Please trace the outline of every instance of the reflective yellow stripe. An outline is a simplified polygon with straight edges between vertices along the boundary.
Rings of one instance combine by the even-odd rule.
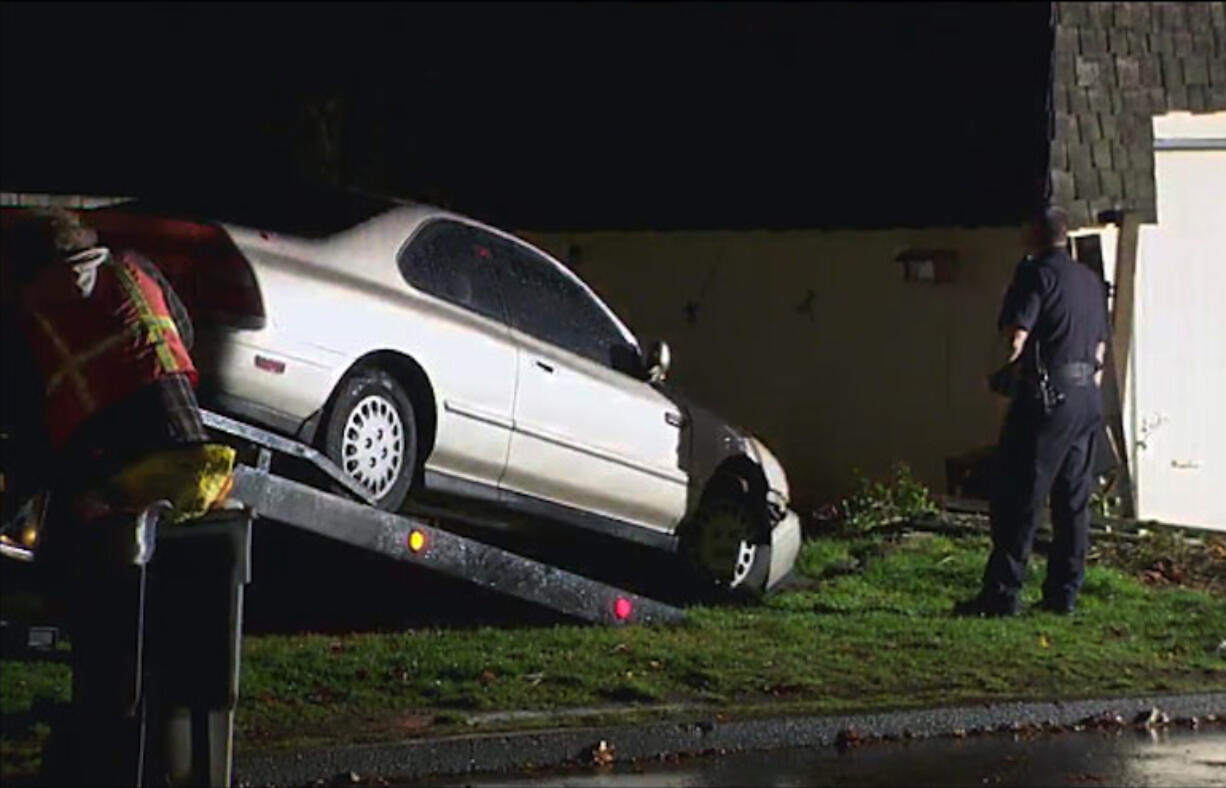
[[[131,275],[122,260],[114,260],[113,265],[121,283],[139,311],[141,321],[148,331],[150,344],[154,347],[164,371],[170,373],[181,371],[178,364],[166,342],[164,320],[156,317],[138,284]],[[177,334],[177,330],[171,321],[170,330]]]
[[[118,345],[140,335],[146,330],[144,324],[136,324],[123,331],[108,337],[96,343],[85,350],[72,356],[66,356],[63,362],[49,378],[46,389],[48,395],[52,393],[63,383],[64,378],[70,375],[84,380],[81,369],[89,362]],[[176,330],[171,318],[154,318],[154,322],[158,323],[162,329]]]
[[[96,409],[96,405],[85,379],[81,372],[79,365],[75,364],[67,344],[47,319],[36,310],[31,309],[31,314],[39,325],[49,338],[64,360],[61,366],[52,377],[61,378],[65,375],[69,376],[85,410],[91,412]],[[47,389],[47,394],[51,393],[52,389],[49,382]]]

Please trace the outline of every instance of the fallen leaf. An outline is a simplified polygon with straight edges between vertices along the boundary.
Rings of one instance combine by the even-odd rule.
[[[1046,634],[1040,633],[1038,640],[1038,644],[1040,648],[1045,649],[1050,648],[1051,644],[1050,640]]]
[[[835,745],[837,750],[842,753],[861,744],[862,742],[862,736],[854,727],[851,727],[840,730],[836,737]]]
[[[435,716],[431,714],[413,714],[399,718],[396,722],[396,728],[403,732],[415,732],[427,729],[433,725],[435,720]]]
[[[1168,714],[1155,707],[1147,711],[1140,712],[1134,720],[1134,722],[1138,728],[1147,729],[1151,729],[1155,727],[1164,726],[1170,724],[1170,718]]]
[[[591,759],[594,765],[599,766],[608,766],[615,760],[615,748],[603,740],[591,749]]]
[[[1092,728],[1100,730],[1118,728],[1126,724],[1124,718],[1117,714],[1112,712],[1103,712],[1080,720],[1080,725],[1086,728]]]
[[[483,684],[489,684],[494,682],[497,678],[493,672],[487,669],[481,673],[478,680]]]
[[[1143,570],[1140,575],[1142,582],[1151,585],[1165,585],[1168,583],[1167,579],[1161,572],[1153,570]]]

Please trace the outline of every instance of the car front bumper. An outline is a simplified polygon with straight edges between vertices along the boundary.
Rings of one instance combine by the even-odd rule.
[[[801,529],[799,517],[793,510],[787,509],[784,517],[772,528],[771,539],[770,564],[765,588],[769,590],[790,574],[794,566],[801,547]]]

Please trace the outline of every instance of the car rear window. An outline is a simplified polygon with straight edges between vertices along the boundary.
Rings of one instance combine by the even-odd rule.
[[[400,255],[398,262],[402,275],[414,287],[487,317],[503,321],[505,316],[494,272],[494,253],[500,241],[477,228],[449,220],[435,220],[420,230]]]

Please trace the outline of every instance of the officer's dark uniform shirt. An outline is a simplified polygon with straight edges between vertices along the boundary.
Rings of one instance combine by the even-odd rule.
[[[1096,346],[1108,338],[1105,289],[1102,280],[1089,268],[1072,260],[1062,249],[1054,249],[1035,258],[1028,259],[1019,264],[998,318],[998,327],[1002,330],[1010,326],[1017,326],[1029,332],[1024,353],[1033,353],[1034,343],[1038,341],[1042,359],[1049,369],[1071,362],[1094,362]]]

